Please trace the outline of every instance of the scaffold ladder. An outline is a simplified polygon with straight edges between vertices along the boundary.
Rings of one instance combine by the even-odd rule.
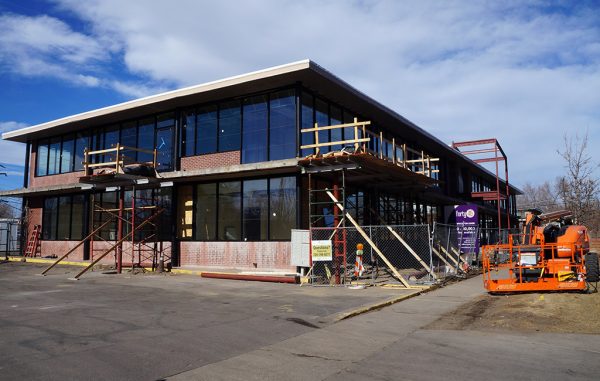
[[[23,256],[26,257],[36,257],[40,250],[39,242],[41,231],[41,225],[35,224],[33,230],[29,238],[26,249]]]

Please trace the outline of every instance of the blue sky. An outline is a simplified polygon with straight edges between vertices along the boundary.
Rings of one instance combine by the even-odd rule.
[[[151,94],[308,58],[313,60],[448,143],[465,139],[498,138],[509,156],[511,179],[517,186],[551,180],[563,173],[563,164],[556,151],[562,147],[562,135],[588,132],[593,160],[600,162],[600,97],[600,3],[596,1],[531,1],[527,2],[469,1],[207,1],[108,0],[0,1],[0,132],[46,121]],[[0,162],[10,167],[8,178],[0,177],[1,190],[22,186],[20,175],[24,154],[22,145],[0,141]]]

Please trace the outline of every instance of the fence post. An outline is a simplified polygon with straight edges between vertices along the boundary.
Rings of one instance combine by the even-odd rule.
[[[430,263],[430,281],[432,281],[437,278],[434,274],[435,268],[434,270],[433,261],[433,252],[432,254],[433,238],[432,233],[429,228],[429,225],[425,225],[427,228],[428,237],[429,249]]]

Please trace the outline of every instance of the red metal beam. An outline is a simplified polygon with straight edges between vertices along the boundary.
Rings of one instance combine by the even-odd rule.
[[[497,157],[495,158],[490,158],[474,159],[473,161],[476,163],[495,162],[505,161],[506,159],[502,157]]]
[[[490,139],[486,139],[476,140],[469,141],[455,142],[452,143],[452,147],[457,148],[457,147],[468,146],[478,145],[489,144],[496,144],[497,142],[498,141],[494,138]]]

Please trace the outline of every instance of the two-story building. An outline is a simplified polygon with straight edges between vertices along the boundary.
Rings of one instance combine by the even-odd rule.
[[[406,119],[356,89],[310,60],[306,60],[151,96],[4,133],[3,139],[27,144],[24,188],[0,193],[4,196],[23,196],[29,232],[41,225],[41,255],[63,255],[86,237],[93,236],[70,254],[69,260],[90,260],[121,238],[130,246],[120,247],[123,263],[145,263],[147,253],[161,255],[174,266],[191,265],[220,267],[294,270],[289,258],[291,229],[308,229],[312,213],[308,190],[342,185],[346,208],[360,224],[421,224],[447,221],[447,206],[468,203],[478,203],[481,227],[495,227],[498,223],[496,205],[470,197],[472,192],[493,189],[497,180],[493,174]],[[516,225],[515,188],[511,187],[510,196],[502,200],[502,219]],[[160,214],[141,229],[136,227],[160,208]],[[315,224],[332,224],[326,217]],[[314,210],[326,208],[315,203]],[[338,173],[345,173],[342,184]]]

